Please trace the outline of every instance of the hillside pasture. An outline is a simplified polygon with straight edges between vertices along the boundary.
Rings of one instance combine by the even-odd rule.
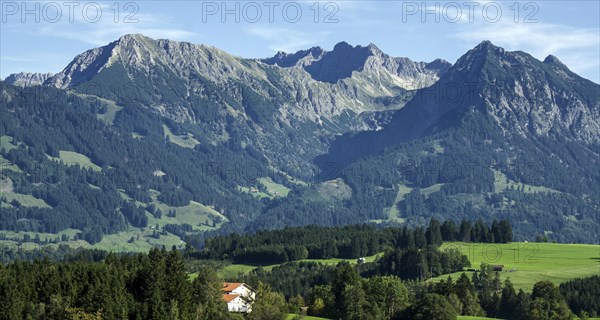
[[[469,257],[473,269],[479,269],[482,262],[491,265],[504,265],[503,271],[499,273],[502,280],[509,278],[517,290],[522,289],[526,291],[531,291],[535,283],[542,280],[549,280],[557,285],[570,279],[600,274],[600,245],[540,243],[517,242],[505,244],[461,243],[444,243],[440,249],[456,248]],[[429,280],[434,282],[448,278],[448,274]],[[461,272],[452,274],[453,279],[457,279]]]

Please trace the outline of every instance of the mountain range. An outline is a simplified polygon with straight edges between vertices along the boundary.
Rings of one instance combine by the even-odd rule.
[[[0,230],[60,234],[70,229],[76,236],[60,240],[99,243],[120,234],[141,234],[151,246],[177,238],[194,244],[207,234],[311,224],[330,225],[366,223],[422,225],[432,217],[443,219],[511,219],[517,239],[530,240],[541,234],[558,241],[599,243],[600,199],[600,86],[575,74],[552,55],[541,61],[522,51],[507,51],[485,40],[452,64],[440,59],[425,63],[389,56],[372,44],[357,47],[341,41],[330,51],[317,47],[262,59],[239,58],[213,47],[169,40],[156,40],[140,35],[126,35],[108,45],[81,53],[59,74],[14,74],[1,83],[2,193]]]

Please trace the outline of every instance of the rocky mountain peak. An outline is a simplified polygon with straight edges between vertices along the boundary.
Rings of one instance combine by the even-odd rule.
[[[312,63],[313,60],[320,59],[326,51],[320,47],[316,46],[306,50],[301,50],[294,53],[287,53],[283,51],[278,51],[273,57],[269,58],[261,59],[262,62],[272,65],[277,65],[281,67],[303,66]]]
[[[339,42],[334,47],[332,51],[325,53],[321,59],[315,60],[312,64],[305,66],[305,70],[311,75],[313,79],[324,82],[335,83],[339,80],[344,78],[348,78],[352,76],[352,72],[363,70],[368,57],[374,55],[369,48],[360,46],[353,46],[345,42]]]
[[[352,83],[366,81],[365,86],[372,86],[376,91],[393,92],[397,89],[416,89],[431,85],[444,73],[448,70],[451,64],[444,60],[437,59],[429,63],[413,61],[407,58],[395,58],[385,53],[372,43],[366,46],[357,45],[353,46],[347,42],[341,41],[335,45],[331,51],[327,51],[319,47],[315,47],[293,53],[278,52],[274,57],[259,60],[265,63],[286,68],[291,67],[301,67],[308,73],[313,80],[334,84],[340,81],[346,81]]]
[[[471,50],[469,52],[475,53],[486,54],[501,54],[505,52],[504,48],[494,45],[491,41],[487,40],[484,40],[476,46]]]
[[[371,43],[366,47],[368,48],[371,53],[376,54],[381,54],[383,53],[375,44]]]
[[[549,55],[544,59],[543,63],[556,68],[561,69],[565,71],[571,72],[570,69],[555,56],[553,55]]]
[[[448,70],[451,66],[451,64],[447,61],[443,59],[438,58],[431,62],[426,64],[426,68],[432,70],[439,70],[444,72]]]
[[[141,34],[125,34],[118,39],[117,42],[122,43],[126,43],[131,42],[152,40],[152,39]]]
[[[466,69],[470,70],[474,68],[482,67],[487,61],[492,62],[501,60],[497,57],[504,55],[505,51],[503,48],[495,46],[491,42],[486,40],[481,42],[458,59],[455,66],[460,69]]]
[[[538,137],[558,134],[568,139],[592,141],[600,138],[600,123],[598,119],[600,107],[599,86],[573,73],[554,56],[549,56],[542,62],[522,51],[507,51],[500,47],[495,46],[488,41],[484,41],[461,57],[457,62],[435,86],[443,86],[450,82],[457,83],[470,83],[472,87],[463,86],[464,92],[470,90],[469,100],[454,105],[464,110],[476,104],[497,123],[504,132],[521,136],[531,136]]]
[[[41,85],[49,78],[54,74],[50,73],[39,73],[19,72],[21,73],[9,74],[4,81],[8,83],[16,86],[25,87],[30,86]]]

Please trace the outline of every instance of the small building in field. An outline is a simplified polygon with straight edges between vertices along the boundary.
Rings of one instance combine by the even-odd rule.
[[[366,262],[366,258],[362,257],[359,257],[357,260],[357,264],[361,264]]]
[[[255,291],[249,286],[244,283],[235,283],[225,282],[222,287],[223,297],[227,304],[229,313],[230,312],[250,313],[252,309],[252,304],[255,298]]]
[[[503,271],[504,265],[492,265],[492,267],[493,271],[497,271],[499,272]]]

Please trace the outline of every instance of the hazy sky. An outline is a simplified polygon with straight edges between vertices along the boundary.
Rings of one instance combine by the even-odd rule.
[[[143,1],[42,1],[30,2],[1,0],[0,60],[0,76],[4,78],[11,73],[22,71],[58,73],[78,54],[86,50],[107,44],[128,33],[139,33],[155,38],[166,38],[216,46],[230,53],[245,57],[270,57],[279,50],[289,52],[319,46],[329,50],[338,42],[345,41],[353,45],[373,43],[389,55],[407,57],[419,61],[430,61],[436,58],[442,58],[454,63],[460,56],[483,40],[487,40],[508,50],[526,51],[542,61],[549,54],[555,55],[574,71],[585,77],[598,83],[600,79],[600,12],[599,1],[468,1],[443,2],[401,1]]]

